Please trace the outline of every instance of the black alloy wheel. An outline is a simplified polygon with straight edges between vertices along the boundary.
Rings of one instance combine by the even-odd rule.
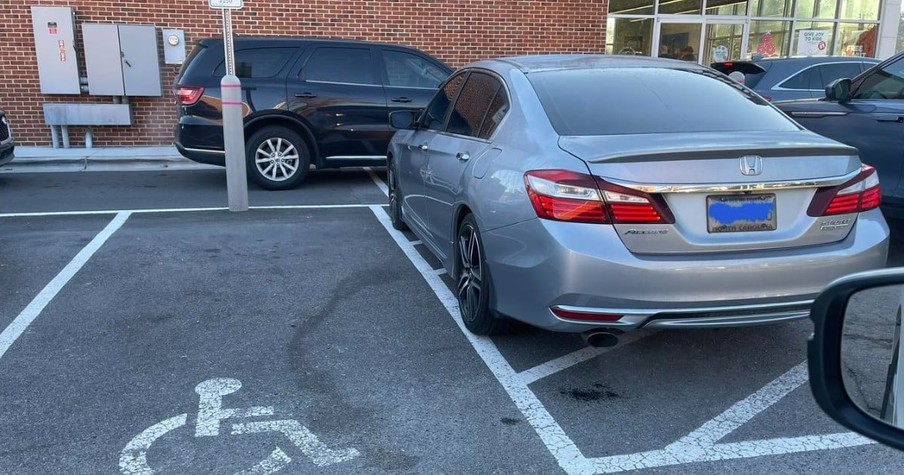
[[[389,161],[387,165],[387,175],[389,202],[389,211],[392,227],[397,230],[403,231],[409,229],[403,219],[401,211],[401,205],[395,174],[393,162]]]
[[[466,327],[473,333],[479,335],[491,335],[501,333],[504,329],[504,320],[496,315],[490,306],[492,287],[492,282],[487,271],[484,249],[476,219],[469,213],[462,221],[457,234],[456,267],[457,296],[462,319]]]

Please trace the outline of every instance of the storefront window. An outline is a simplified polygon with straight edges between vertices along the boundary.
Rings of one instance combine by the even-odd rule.
[[[839,15],[839,19],[854,20],[878,20],[880,0],[842,0]]]
[[[830,55],[832,42],[834,38],[834,23],[828,22],[796,22],[796,29],[792,48],[793,54],[797,56],[826,56]]]
[[[703,64],[709,64],[715,62],[722,62],[737,58],[741,58],[741,46],[743,35],[743,24],[719,24],[711,23],[706,26],[705,44],[701,50],[703,57]]]
[[[819,18],[834,19],[836,16],[836,12],[837,4],[835,0],[825,1],[827,0],[798,0],[797,18]]]
[[[608,13],[611,15],[614,14],[639,15],[652,15],[654,12],[654,0],[610,0]]]
[[[708,0],[705,14],[711,15],[737,15],[742,16],[747,15],[748,4],[747,0]]]
[[[663,22],[660,26],[660,43],[658,52],[658,56],[667,58],[676,59],[693,62],[697,62],[700,49],[700,38],[702,25],[698,23],[673,23]]]
[[[878,24],[860,24],[840,23],[838,27],[837,40],[833,51],[833,55],[876,57],[876,49],[878,28]]]
[[[751,0],[751,15],[754,17],[788,17],[792,16],[792,0]]]
[[[902,2],[902,6],[901,15],[899,22],[898,35],[898,39],[896,49],[897,52],[904,51],[904,2]]]
[[[660,1],[658,14],[696,14],[698,15],[702,13],[702,0],[668,0],[664,1]]]
[[[652,53],[651,49],[653,34],[653,19],[621,18],[611,18],[607,19],[606,46],[606,54],[644,55],[649,57]]]
[[[755,21],[751,21],[750,34],[748,40],[748,58],[764,58],[788,56],[789,46],[790,22],[784,21]]]

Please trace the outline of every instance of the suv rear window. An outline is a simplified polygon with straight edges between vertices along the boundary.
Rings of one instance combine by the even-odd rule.
[[[236,76],[240,78],[267,78],[276,76],[293,54],[297,48],[256,48],[252,49],[236,50],[235,59]],[[225,60],[218,65],[213,74],[215,76],[225,76]]]
[[[747,131],[796,131],[798,127],[766,102],[734,82],[713,71],[693,69],[636,68],[613,69],[573,70],[540,72],[527,75],[537,94],[553,126],[560,135],[603,135]]]

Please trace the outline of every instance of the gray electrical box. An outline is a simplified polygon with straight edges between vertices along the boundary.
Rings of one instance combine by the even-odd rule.
[[[184,30],[170,29],[163,29],[162,33],[165,63],[182,65],[186,57],[186,50],[184,34]]]
[[[81,94],[79,76],[74,44],[74,28],[75,22],[73,9],[69,7],[55,7],[31,6],[34,39],[39,73],[40,89],[43,94]]]
[[[127,25],[82,23],[82,28],[89,92],[92,95],[123,96],[161,96],[161,86],[156,31],[155,27],[142,25]]]

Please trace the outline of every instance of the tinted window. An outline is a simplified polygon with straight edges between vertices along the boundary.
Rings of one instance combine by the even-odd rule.
[[[786,131],[799,130],[794,124],[766,102],[742,86],[713,71],[692,69],[629,68],[553,71],[534,73],[527,76],[536,91],[553,126],[560,135],[600,135],[740,131]]]
[[[424,58],[414,54],[398,51],[383,51],[383,59],[386,70],[387,85],[401,87],[436,88],[448,77],[447,72]]]
[[[480,130],[489,108],[501,86],[499,82],[489,75],[481,73],[472,73],[465,84],[454,106],[448,122],[447,132],[456,134],[472,136],[477,136]]]
[[[421,122],[425,128],[436,130],[444,130],[445,117],[450,105],[463,81],[465,74],[459,74],[455,76],[436,94],[425,112]]]
[[[860,63],[850,62],[848,63],[843,63],[827,64],[819,66],[822,82],[816,89],[823,89],[829,83],[840,78],[853,78],[861,73],[861,68]]]
[[[821,89],[821,79],[819,69],[816,67],[809,67],[799,72],[779,85],[779,87],[789,89],[800,90]]]
[[[295,51],[295,48],[257,48],[255,49],[249,49],[239,50],[235,52],[235,60],[236,76],[242,78],[268,78],[277,75]],[[225,75],[225,61],[220,63],[214,72],[214,76],[221,76]]]
[[[488,110],[478,135],[479,138],[487,139],[491,136],[508,111],[508,100],[506,92],[504,88],[500,87],[497,92]]]
[[[356,84],[378,84],[374,79],[374,71],[370,48],[321,47],[316,49],[305,65],[300,75],[303,80]]]
[[[857,87],[853,97],[856,99],[895,99],[900,100],[904,99],[904,55],[897,60],[887,65],[880,69],[875,70],[864,78]]]
[[[765,72],[761,72],[763,73],[746,74],[744,80],[744,84],[749,88],[754,88],[766,74]]]

